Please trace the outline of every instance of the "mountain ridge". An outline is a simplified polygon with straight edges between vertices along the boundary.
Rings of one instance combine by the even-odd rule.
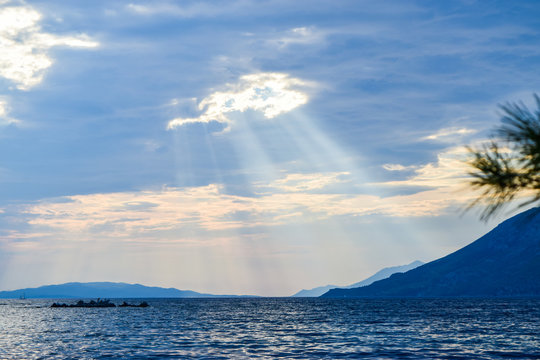
[[[132,284],[121,282],[70,282],[61,284],[47,285],[38,287],[4,291],[0,291],[0,298],[18,298],[22,297],[29,298],[198,298],[202,297],[206,298],[211,297],[252,297],[248,295],[218,295],[201,293],[190,290],[180,290],[172,287],[168,288],[153,286],[147,286],[139,284]]]
[[[317,297],[322,295],[328,291],[335,288],[349,289],[351,288],[370,285],[372,283],[379,280],[387,278],[395,273],[401,272],[405,272],[419,266],[424,264],[422,261],[416,260],[408,264],[389,267],[384,268],[378,271],[374,274],[367,278],[359,282],[349,285],[345,286],[329,285],[321,286],[310,289],[303,289],[299,291],[290,297]]]
[[[521,213],[501,223],[488,233],[466,246],[450,254],[404,273],[395,274],[386,279],[377,281],[368,286],[351,289],[333,289],[321,296],[329,298],[381,297],[515,297],[540,296],[540,206]]]

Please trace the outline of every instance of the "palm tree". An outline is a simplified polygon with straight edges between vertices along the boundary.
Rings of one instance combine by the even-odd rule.
[[[524,193],[531,196],[518,206],[522,207],[540,200],[540,97],[535,94],[537,110],[532,112],[522,103],[508,103],[500,107],[503,111],[502,124],[495,132],[495,137],[490,142],[479,149],[467,147],[473,158],[468,164],[474,169],[468,173],[474,178],[469,183],[473,188],[482,190],[481,195],[470,204],[468,208],[478,205],[486,206],[481,214],[481,220],[487,220],[520,193]]]

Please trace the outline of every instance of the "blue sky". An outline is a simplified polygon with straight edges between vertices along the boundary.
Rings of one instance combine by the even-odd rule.
[[[0,1],[0,289],[9,289],[70,281],[124,281],[217,293],[289,295],[300,289],[327,284],[351,284],[382,268],[418,260],[431,261],[472,241],[512,213],[506,213],[486,224],[473,212],[462,215],[462,209],[474,195],[466,190],[465,144],[481,143],[498,123],[498,104],[521,100],[530,105],[540,86],[540,7],[536,1],[381,1],[144,1]]]

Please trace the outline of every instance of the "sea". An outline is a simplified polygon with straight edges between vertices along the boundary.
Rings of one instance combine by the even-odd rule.
[[[146,308],[49,308],[53,302],[75,303],[77,299],[58,299],[0,300],[0,359],[254,359],[258,358],[319,359],[540,359],[540,299],[330,299],[308,298],[199,298],[193,299],[111,299],[116,305],[125,300],[132,304],[146,300],[151,306]]]

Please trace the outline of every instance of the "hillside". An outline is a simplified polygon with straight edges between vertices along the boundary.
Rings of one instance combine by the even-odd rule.
[[[540,296],[540,208],[536,207],[517,215],[505,221],[481,238],[449,255],[404,273],[395,274],[386,279],[375,282],[371,285],[352,289],[333,289],[323,295],[323,297],[349,298],[354,297],[504,297]]]

